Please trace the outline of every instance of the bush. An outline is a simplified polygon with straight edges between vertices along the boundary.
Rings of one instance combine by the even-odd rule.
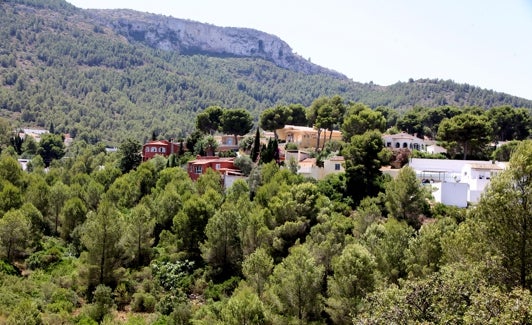
[[[238,277],[233,277],[220,284],[214,284],[210,282],[204,294],[206,299],[211,299],[215,301],[221,300],[222,298],[231,296],[232,292],[237,288],[238,284],[241,279]]]
[[[101,322],[107,314],[109,314],[113,305],[112,292],[111,288],[104,285],[98,285],[95,290],[93,294],[94,295],[93,300],[93,304],[89,308],[88,312],[90,317],[97,322]]]
[[[77,325],[98,325],[98,322],[97,322],[88,316],[84,315],[81,315],[77,317],[76,322]]]
[[[446,158],[448,157],[441,153],[432,153],[424,152],[416,150],[413,150],[412,155],[413,158],[435,159],[448,159]]]
[[[22,324],[26,324],[30,325],[35,324],[35,325],[43,323],[41,317],[38,307],[36,303],[30,300],[24,300],[19,303],[11,313],[8,318],[6,324],[11,325]]]
[[[0,259],[0,273],[3,273],[9,275],[19,275],[19,272],[17,268],[15,268],[15,266],[6,261],[2,259]]]
[[[241,170],[241,171],[245,176],[249,175],[253,167],[253,163],[250,157],[246,155],[241,155],[234,160],[234,165]]]
[[[153,263],[151,267],[153,276],[165,290],[172,291],[180,289],[186,292],[191,287],[191,273],[193,272],[194,262],[186,260],[185,261],[167,262],[159,262]]]
[[[137,312],[144,312],[151,313],[155,310],[156,300],[154,296],[148,293],[142,292],[138,292],[133,295],[131,306],[132,311]]]
[[[114,299],[118,309],[120,310],[124,310],[125,306],[127,306],[131,301],[131,296],[126,284],[124,283],[120,283],[116,288],[114,292]]]
[[[51,237],[46,237],[42,243],[43,249],[32,254],[26,259],[27,264],[30,269],[39,269],[37,268],[45,269],[61,261],[64,255],[66,249],[61,245],[60,241],[56,239]]]
[[[52,294],[52,302],[46,306],[47,310],[53,313],[60,313],[64,311],[71,313],[78,304],[78,297],[75,292],[67,289],[61,288],[56,288]]]
[[[298,147],[296,143],[290,142],[285,145],[285,150],[298,150]]]

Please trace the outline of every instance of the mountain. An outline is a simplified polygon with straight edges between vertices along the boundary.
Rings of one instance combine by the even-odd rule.
[[[70,133],[91,143],[103,141],[115,144],[130,136],[143,141],[154,131],[166,137],[181,137],[193,130],[196,113],[211,105],[233,108],[247,108],[256,119],[263,109],[280,104],[300,103],[307,106],[318,97],[339,94],[346,100],[361,101],[373,107],[383,105],[403,110],[413,106],[430,107],[444,105],[492,107],[506,104],[518,107],[532,108],[532,101],[472,86],[441,80],[423,80],[402,82],[386,87],[355,82],[337,72],[315,65],[295,54],[289,46],[276,36],[246,28],[225,28],[169,17],[126,10],[81,10],[62,0],[3,0],[0,4],[0,116],[8,118],[18,125],[47,127],[53,122],[57,131]]]
[[[181,54],[187,55],[202,54],[211,56],[230,57],[248,57],[259,58],[270,61],[279,67],[298,72],[303,72],[309,74],[325,74],[345,78],[345,76],[311,63],[293,52],[289,45],[276,36],[252,29],[244,28],[222,27],[176,18],[127,10],[89,10],[93,19],[99,24],[110,28],[117,33],[124,36],[131,42],[139,42],[150,47],[167,51],[176,51]]]

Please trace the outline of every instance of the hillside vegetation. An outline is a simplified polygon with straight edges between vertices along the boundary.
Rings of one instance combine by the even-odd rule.
[[[230,189],[222,189],[220,173],[210,170],[194,182],[182,167],[167,167],[167,159],[158,156],[131,169],[122,169],[127,155],[122,146],[119,154],[107,154],[102,146],[80,146],[72,158],[53,161],[46,172],[42,158],[35,156],[28,172],[22,172],[12,150],[4,149],[0,156],[0,323],[11,324],[317,324],[436,324],[447,323],[474,324],[529,324],[532,320],[532,261],[529,196],[532,189],[532,140],[523,141],[514,148],[508,169],[492,180],[492,185],[474,208],[462,209],[429,203],[430,192],[420,184],[413,169],[403,167],[395,179],[384,177],[379,170],[383,159],[383,141],[379,132],[372,130],[353,136],[342,151],[346,161],[346,172],[317,181],[297,175],[289,168],[279,167],[275,161],[254,165],[248,180],[237,180]]]
[[[532,212],[530,202],[532,190],[532,121],[529,101],[448,81],[417,80],[386,87],[352,82],[337,73],[299,61],[292,67],[277,52],[266,46],[258,53],[242,48],[238,53],[212,54],[204,49],[184,56],[183,49],[161,48],[168,27],[142,32],[142,23],[129,25],[127,16],[110,24],[105,12],[80,10],[61,0],[0,1],[0,114],[0,324],[105,324],[109,325],[188,324],[532,324]],[[490,184],[477,204],[462,209],[433,202],[431,185],[423,186],[412,168],[404,166],[394,179],[382,173],[382,166],[406,164],[409,150],[387,148],[382,134],[385,130],[434,137],[448,149],[448,156],[509,161],[506,169],[490,176]],[[260,143],[260,131],[253,123],[270,132],[288,123],[312,125],[324,137],[310,153],[320,164],[328,157],[344,156],[343,171],[318,180],[301,176],[294,161],[281,162],[277,138],[270,138],[267,145]],[[256,135],[239,140],[240,153],[233,163],[246,175],[225,189],[221,174],[209,168],[194,181],[184,167],[189,160],[216,150],[217,143],[212,134],[221,130],[236,137],[254,130]],[[157,155],[143,163],[140,140],[153,133],[152,138],[183,136],[193,129],[182,146],[167,158]],[[12,130],[24,124],[48,127],[38,143],[30,136],[23,138]],[[158,16],[131,13],[137,21],[151,22]],[[334,128],[342,130],[342,141],[328,141]],[[63,132],[69,132],[77,138],[65,148]],[[121,142],[117,153],[107,151],[104,144]],[[17,158],[28,158],[24,171]],[[505,143],[493,151],[492,142]],[[247,32],[253,38],[261,32]]]
[[[132,137],[142,141],[153,131],[168,138],[183,136],[192,130],[195,114],[213,104],[226,108],[246,108],[257,119],[262,110],[281,104],[301,104],[307,106],[316,98],[338,94],[347,100],[364,102],[372,107],[384,105],[392,108],[403,109],[417,105],[429,107],[443,105],[491,107],[506,104],[516,107],[532,107],[531,101],[467,85],[459,85],[451,81],[433,80],[422,80],[396,84],[388,87],[354,82],[341,75],[322,68],[314,68],[314,73],[302,70],[300,61],[292,67],[287,63],[283,69],[266,56],[251,56],[201,52],[185,55],[175,50],[157,48],[124,34],[118,27],[108,23],[110,15],[118,12],[80,10],[61,0],[43,1],[18,0],[0,2],[0,85],[0,114],[21,126],[36,126],[47,127],[53,122],[57,130],[93,143],[100,141],[117,144],[126,138]],[[126,11],[119,11],[124,15],[121,21],[126,22],[144,14]],[[151,21],[159,17],[162,25],[169,17],[145,15]]]

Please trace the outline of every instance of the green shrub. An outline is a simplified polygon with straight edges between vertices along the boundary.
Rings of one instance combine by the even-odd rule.
[[[114,292],[114,299],[117,306],[118,310],[123,310],[131,301],[131,295],[128,289],[126,284],[122,282],[116,288]]]
[[[298,146],[297,144],[293,142],[290,142],[285,145],[285,150],[298,150]]]
[[[192,280],[191,279],[191,273],[193,272],[194,262],[186,260],[185,261],[169,262],[156,262],[151,265],[153,277],[158,281],[158,284],[166,290],[173,291],[180,289],[186,292],[190,288]]]
[[[222,298],[231,296],[232,292],[237,288],[238,284],[241,279],[238,277],[233,277],[220,284],[214,284],[210,282],[204,293],[206,299],[211,299],[215,301],[221,300]]]
[[[86,315],[80,315],[76,320],[76,324],[79,325],[98,325],[98,322],[97,322],[88,316]]]
[[[412,154],[412,158],[416,158],[433,159],[448,159],[446,158],[448,157],[441,153],[432,153],[424,152],[416,150],[413,150]]]
[[[10,314],[7,320],[6,325],[15,325],[22,324],[33,325],[42,324],[42,319],[38,307],[36,303],[30,300],[22,300],[14,309]]]
[[[137,312],[145,312],[150,313],[154,311],[155,310],[156,300],[154,296],[148,293],[142,292],[138,292],[133,295],[133,298],[131,303],[131,307],[132,311]]]
[[[78,297],[75,292],[64,288],[56,288],[52,294],[52,302],[46,306],[46,310],[55,313],[59,313],[65,311],[71,313],[78,304]]]
[[[42,243],[43,249],[32,254],[26,259],[27,264],[30,269],[39,269],[37,268],[45,269],[60,262],[64,256],[65,248],[58,239],[50,237],[46,237]]]
[[[9,275],[20,275],[20,273],[16,267],[15,269],[15,266],[8,262],[2,259],[0,259],[0,273],[3,273]]]
[[[95,290],[93,294],[93,303],[88,309],[89,317],[98,322],[102,321],[106,315],[110,313],[113,306],[112,292],[111,288],[104,285],[98,285]]]
[[[173,294],[168,294],[161,297],[158,301],[155,307],[156,311],[164,315],[170,315],[176,308],[178,306],[187,302],[187,298],[185,294],[179,292],[177,295]]]

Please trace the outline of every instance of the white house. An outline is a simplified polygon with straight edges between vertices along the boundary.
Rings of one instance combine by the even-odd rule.
[[[321,180],[326,176],[330,174],[345,172],[344,164],[345,160],[342,156],[335,156],[330,158],[323,161],[323,167],[317,166],[316,158],[306,158],[298,162],[298,173],[304,176],[313,178],[317,180]]]
[[[44,129],[38,129],[24,128],[22,131],[24,132],[18,135],[23,138],[24,140],[25,136],[29,136],[33,137],[36,142],[40,142],[41,138],[42,135],[48,133],[49,133],[49,131]]]
[[[476,203],[479,201],[481,195],[489,184],[491,178],[506,168],[507,163],[501,162],[462,160],[428,159],[412,158],[408,165],[415,170],[417,176],[424,185],[432,186],[434,190],[433,195],[436,201],[441,203],[463,207],[467,206],[467,202]],[[458,185],[449,185],[451,184],[460,184]]]
[[[394,149],[404,148],[412,150],[416,150],[425,151],[426,149],[426,141],[417,137],[404,132],[394,134],[383,134],[384,146]]]
[[[246,179],[246,177],[240,173],[232,172],[224,172],[226,173],[222,175],[223,181],[224,189],[228,189],[229,188],[233,185],[236,180],[241,179]]]
[[[285,164],[291,162],[289,161],[294,161],[298,163],[304,160],[310,156],[309,152],[300,150],[285,150],[284,152],[284,156]]]
[[[468,196],[469,186],[467,183],[445,182],[436,182],[432,183],[423,184],[431,187],[433,197],[436,202],[444,203],[444,205],[455,206],[462,208],[467,207],[468,201]]]
[[[440,146],[435,144],[431,144],[426,146],[426,152],[432,154],[443,154],[447,153],[447,150],[444,148]]]
[[[473,202],[478,202],[481,195],[489,184],[491,179],[499,173],[504,169],[501,165],[496,165],[498,164],[487,162],[482,163],[470,163],[466,164],[462,167],[461,174],[461,181],[470,185],[468,196],[468,201]]]

